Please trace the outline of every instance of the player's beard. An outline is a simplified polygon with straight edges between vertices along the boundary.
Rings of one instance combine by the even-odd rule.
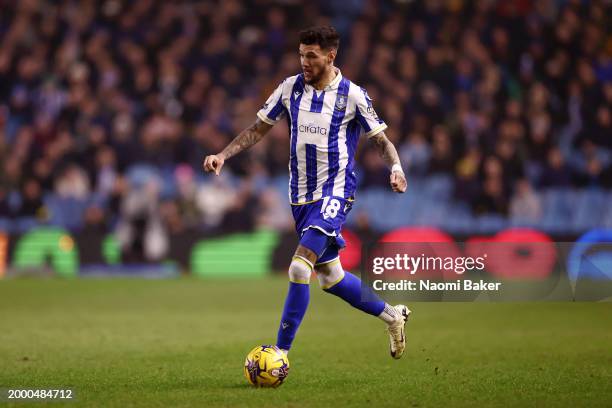
[[[308,85],[312,85],[316,84],[322,79],[325,74],[325,69],[326,68],[322,67],[318,69],[317,73],[315,69],[311,68],[310,73],[310,79],[306,78],[306,76],[304,76],[304,80]]]

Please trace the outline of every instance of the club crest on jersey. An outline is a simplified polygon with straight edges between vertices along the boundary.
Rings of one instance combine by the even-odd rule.
[[[345,110],[347,105],[347,95],[342,95],[340,93],[337,97],[335,105],[335,109],[338,110]]]

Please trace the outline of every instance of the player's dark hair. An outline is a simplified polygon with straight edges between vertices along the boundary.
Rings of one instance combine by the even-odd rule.
[[[316,26],[302,30],[299,34],[301,44],[310,45],[314,45],[318,44],[322,49],[339,49],[340,38],[338,33],[333,26]]]

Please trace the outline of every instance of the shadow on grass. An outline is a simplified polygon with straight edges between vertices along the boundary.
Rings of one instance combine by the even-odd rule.
[[[230,384],[226,384],[220,387],[220,388],[227,389],[245,389],[243,390],[252,389],[258,389],[249,384],[243,383],[232,383]]]

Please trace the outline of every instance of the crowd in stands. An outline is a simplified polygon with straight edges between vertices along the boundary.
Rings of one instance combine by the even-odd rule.
[[[612,6],[608,1],[561,0],[517,1],[468,0],[394,1],[357,0],[285,1],[258,0],[176,1],[0,0],[0,219],[34,219],[36,223],[63,222],[70,227],[115,230],[127,240],[140,228],[179,232],[185,229],[238,230],[262,226],[280,229],[292,228],[285,192],[289,144],[287,126],[277,125],[262,142],[226,163],[223,177],[204,176],[200,165],[206,154],[216,153],[253,120],[261,104],[283,78],[300,72],[297,38],[298,30],[311,25],[332,24],[342,33],[337,65],[345,76],[367,89],[379,116],[388,124],[387,136],[396,144],[410,181],[442,176],[452,179],[452,200],[466,204],[474,214],[520,215],[537,220],[544,211],[539,194],[549,188],[608,189],[612,187]],[[360,191],[388,187],[388,171],[376,151],[363,139],[358,154]],[[58,221],[67,200],[83,203]]]

